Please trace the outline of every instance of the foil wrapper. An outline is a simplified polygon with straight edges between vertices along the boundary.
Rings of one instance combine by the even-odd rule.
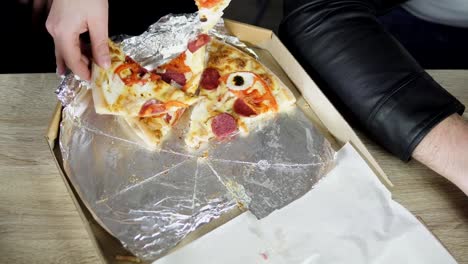
[[[120,116],[96,115],[90,90],[82,89],[84,83],[72,81],[69,76],[69,82],[62,82],[61,94],[73,93],[74,97],[64,96],[69,104],[64,108],[59,141],[66,173],[83,201],[101,225],[135,255],[146,260],[155,260],[173,248],[195,230],[240,207],[248,209],[261,218],[299,198],[310,190],[333,165],[335,153],[329,143],[304,114],[297,108],[272,118],[246,137],[237,137],[227,142],[212,142],[206,150],[197,153],[187,150],[182,139],[187,127],[187,120],[182,119],[171,136],[160,151],[156,152],[147,149],[142,142],[132,131]],[[152,47],[152,43],[138,43],[155,41],[159,28],[164,31],[178,29],[193,22],[189,17],[194,15],[184,15],[182,19],[174,19],[172,15],[163,19],[164,27],[154,25],[137,41],[138,36],[122,44],[132,49],[133,55],[138,55],[138,47]],[[148,61],[148,65],[159,65],[166,59],[178,54],[178,48],[156,48],[165,54],[150,60],[149,51],[142,48],[142,59]],[[219,23],[216,30],[217,37],[246,50],[247,46],[219,29],[223,26]],[[175,42],[187,40],[187,32],[178,30],[171,33]],[[172,46],[171,42],[165,41],[166,45]]]
[[[147,70],[152,70],[176,57],[179,54],[185,51],[189,42],[197,37],[201,30],[201,23],[197,13],[193,14],[174,15],[170,14],[161,18],[158,22],[150,26],[148,30],[142,34],[138,36],[128,38],[122,41],[122,48],[125,54],[131,57]]]
[[[61,81],[55,92],[59,101],[62,103],[62,106],[66,106],[70,104],[74,99],[82,88],[90,88],[89,83],[83,81],[77,76],[70,72],[67,72],[65,75],[61,76]]]

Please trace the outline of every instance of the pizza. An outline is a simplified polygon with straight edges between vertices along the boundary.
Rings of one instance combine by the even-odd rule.
[[[187,94],[193,96],[197,93],[202,73],[205,65],[206,45],[211,39],[207,34],[200,34],[196,39],[188,43],[187,50],[169,62],[157,68],[154,72],[161,76],[162,80],[174,87],[180,89]],[[170,134],[171,130],[175,126],[186,110],[186,106],[175,101],[171,101],[167,103],[163,104],[155,100],[150,100],[142,107],[141,112],[148,114],[144,114],[139,117],[130,117],[124,118],[127,122],[150,148],[154,149],[158,149],[164,141]],[[148,113],[153,113],[150,117]]]
[[[199,95],[202,99],[196,104],[192,110],[188,132],[185,139],[186,144],[191,148],[197,149],[214,138],[221,140],[228,139],[238,134],[246,135],[276,113],[288,110],[295,102],[295,98],[291,91],[269,70],[254,58],[230,45],[213,39],[208,46],[208,61],[201,78]]]
[[[110,42],[111,66],[106,70],[94,64],[92,71],[92,90],[95,108],[98,114],[106,114],[139,117],[148,117],[176,110],[181,107],[186,108],[195,103],[198,98],[185,92],[181,89],[168,84],[158,73],[148,71],[141,66],[128,56],[126,56],[117,44]]]
[[[194,0],[199,10],[199,16],[202,23],[202,27],[204,32],[208,32],[212,28],[213,28],[220,19],[222,17],[224,9],[228,6],[231,0]]]
[[[239,134],[243,136],[262,125],[265,120],[287,109],[296,102],[294,96],[274,74],[254,58],[230,45],[212,38],[205,34],[202,34],[188,44],[187,50],[172,60],[152,71],[148,71],[123,53],[117,44],[110,42],[111,67],[105,70],[93,64],[93,96],[96,112],[100,114],[109,114],[122,116],[147,145],[154,149],[159,149],[183,115],[191,108],[190,119],[185,140],[186,145],[191,149],[197,149],[213,139],[226,140]]]
[[[177,74],[184,73],[183,78],[187,78],[198,86],[196,75],[200,75],[203,69],[205,52],[202,53],[203,59],[197,59],[197,53],[204,45],[191,43],[185,54],[191,59],[181,60],[180,56],[164,66],[164,70],[154,71],[148,71],[123,53],[117,44],[110,42],[111,64],[110,68],[105,70],[93,64],[92,90],[95,109],[98,114],[108,114],[122,116],[140,137],[152,148],[159,148],[161,144],[187,108],[194,104],[200,98],[189,92],[193,89],[191,83],[180,79]],[[202,60],[201,64],[198,60]]]
[[[193,95],[197,92],[201,75],[205,66],[206,48],[206,43],[207,45],[212,38],[206,34],[200,34],[196,39],[188,43],[187,50],[166,64],[159,67],[154,71],[162,77],[162,80],[171,85],[180,89],[189,95]]]

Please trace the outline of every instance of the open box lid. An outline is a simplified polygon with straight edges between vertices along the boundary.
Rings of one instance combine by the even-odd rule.
[[[243,41],[259,47],[267,51],[272,56],[272,60],[281,68],[281,72],[274,71],[288,86],[297,88],[298,106],[313,120],[315,124],[336,147],[340,148],[350,142],[386,187],[393,186],[381,168],[354,131],[314,82],[272,31],[257,27],[225,19],[225,24],[228,30]],[[80,214],[102,260],[106,262],[113,262],[115,255],[125,255],[129,254],[122,246],[97,223],[71,185],[62,167],[60,152],[57,144],[62,106],[58,104],[47,133],[46,138],[53,153],[67,188],[70,192]],[[182,242],[177,248],[211,231],[213,228],[206,228]],[[217,227],[237,215],[231,215],[217,222]]]

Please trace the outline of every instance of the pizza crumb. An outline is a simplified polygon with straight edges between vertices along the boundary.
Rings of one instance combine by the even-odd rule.
[[[140,182],[139,176],[138,178],[135,174],[132,174],[129,178],[129,182],[133,184],[135,184],[139,182]]]
[[[236,203],[238,208],[242,211],[245,211],[246,209],[245,205],[242,203],[238,201]]]

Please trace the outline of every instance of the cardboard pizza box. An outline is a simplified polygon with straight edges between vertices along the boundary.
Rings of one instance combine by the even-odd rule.
[[[384,172],[354,131],[287,49],[272,31],[247,24],[226,20],[226,26],[231,33],[247,43],[252,45],[263,63],[267,65],[297,96],[297,104],[315,124],[337,150],[347,143],[351,143],[386,187],[391,189],[392,185]],[[58,140],[62,106],[58,103],[48,129],[46,138],[60,173],[82,220],[96,249],[97,254],[103,263],[135,263],[138,259],[133,258],[131,253],[124,249],[118,240],[113,237],[99,225],[78,195],[64,171]],[[175,250],[205,234],[233,218],[241,213],[235,211],[198,229],[191,234],[174,249]]]

